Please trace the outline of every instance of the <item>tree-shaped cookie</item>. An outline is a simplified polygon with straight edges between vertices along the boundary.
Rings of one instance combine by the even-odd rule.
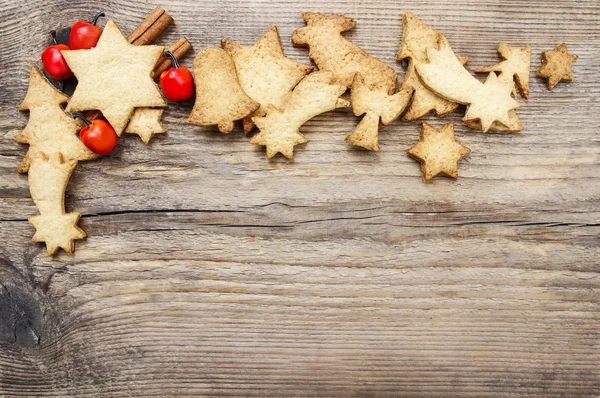
[[[567,46],[564,42],[554,50],[542,52],[542,64],[536,75],[537,77],[541,77],[547,79],[547,86],[549,90],[552,90],[560,81],[569,82],[573,80],[572,66],[579,56],[569,54]]]
[[[59,247],[70,253],[74,250],[74,240],[85,238],[86,234],[76,225],[81,215],[77,212],[65,213],[64,202],[64,195],[70,177],[77,164],[77,160],[65,160],[60,152],[49,155],[38,151],[32,158],[28,176],[31,195],[41,215],[30,217],[29,222],[35,227],[36,232],[32,239],[35,242],[45,242],[48,254],[53,256]]]
[[[68,103],[66,111],[82,111],[98,109],[113,127],[118,135],[123,132],[135,108],[140,107],[160,107],[167,106],[151,75],[157,62],[164,51],[164,47],[152,45],[144,46],[136,46],[129,43],[114,21],[109,19],[95,48],[84,50],[62,51],[63,56],[78,80],[78,84],[74,93]]]
[[[303,79],[292,92],[288,101],[282,110],[270,105],[265,116],[261,117],[254,117],[253,121],[259,129],[259,133],[252,137],[250,141],[253,144],[266,146],[267,157],[270,158],[279,153],[290,159],[293,157],[294,146],[306,142],[305,137],[299,133],[299,128],[310,119],[322,113],[341,107],[349,106],[348,101],[339,97],[345,92],[346,87],[336,81],[332,72],[313,72]]]
[[[499,78],[513,81],[524,99],[528,99],[529,93],[529,80],[530,70],[531,48],[529,46],[522,48],[512,47],[506,43],[500,43],[498,46],[498,53],[504,60],[497,64],[490,67],[480,68],[474,71],[477,73],[499,72]]]
[[[240,85],[233,60],[224,50],[214,47],[208,47],[201,51],[195,58],[193,64],[193,70],[196,92],[195,104],[188,119],[188,123],[204,126],[217,126],[221,132],[228,133],[233,130],[235,121],[242,119],[250,115],[259,108],[260,104],[248,96]]]
[[[396,56],[397,61],[408,59],[408,68],[401,85],[401,89],[413,89],[414,93],[411,103],[402,119],[406,121],[410,121],[418,119],[433,111],[438,116],[443,116],[457,109],[458,103],[450,101],[439,96],[423,85],[415,69],[416,65],[427,62],[427,50],[431,48],[437,48],[439,39],[442,34],[428,26],[409,12],[403,15],[403,32],[401,46]],[[467,57],[460,57],[459,59],[462,64],[467,62]]]
[[[151,138],[156,134],[164,133],[165,130],[161,122],[161,120],[164,109],[160,108],[136,108],[132,115],[130,120],[126,127],[125,131],[126,133],[135,134],[139,136],[145,144],[148,144]]]
[[[74,119],[64,111],[61,105],[67,101],[69,97],[50,84],[38,67],[33,66],[30,71],[29,87],[25,98],[18,108],[22,111],[28,110],[30,114],[27,126],[14,138],[17,142],[29,144],[30,148],[16,171],[23,172],[28,172],[31,159],[39,152],[50,154],[61,152],[66,160],[88,160],[96,158],[98,155],[89,150],[81,141],[77,135],[83,123]]]
[[[252,114],[243,119],[244,133],[248,133],[255,127],[251,119],[254,116],[264,116],[269,105],[282,109],[290,93],[298,83],[303,78],[312,71],[314,67],[291,60],[284,55],[283,48],[277,28],[273,26],[251,47],[243,46],[233,41],[222,39],[221,46],[233,59],[241,87],[249,97],[260,104],[259,108]]]
[[[452,122],[437,130],[428,124],[423,122],[419,140],[407,153],[421,163],[422,176],[425,183],[438,174],[444,175],[456,179],[458,176],[458,161],[463,157],[470,153],[470,149],[455,141],[453,124]]]
[[[511,93],[513,89],[513,81],[500,80],[494,72],[490,73],[485,83],[483,83],[471,75],[463,66],[450,47],[446,38],[442,35],[439,40],[439,49],[431,48],[427,50],[428,63],[422,63],[415,66],[424,84],[438,95],[455,102],[468,105],[464,120],[469,121],[479,120],[482,131],[487,132],[495,121],[499,122],[505,125],[511,125],[509,112],[521,105],[511,97]]]

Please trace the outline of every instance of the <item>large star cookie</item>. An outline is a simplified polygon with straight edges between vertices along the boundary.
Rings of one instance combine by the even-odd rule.
[[[250,117],[257,116],[264,116],[269,105],[282,109],[290,93],[302,78],[312,71],[314,67],[291,60],[285,56],[277,28],[273,26],[251,47],[243,46],[233,41],[222,39],[221,46],[233,59],[241,87],[249,97],[261,105],[252,115],[244,118],[244,132],[249,133],[254,127]]]
[[[78,85],[65,110],[70,111],[82,111],[96,109],[100,110],[119,135],[123,132],[135,107],[161,107],[166,105],[151,75],[156,64],[165,49],[161,46],[136,46],[129,43],[114,21],[109,19],[96,47],[88,50],[78,50],[62,51],[66,61],[78,80]]]
[[[573,80],[572,66],[579,56],[569,54],[568,51],[567,45],[563,43],[554,50],[542,52],[542,64],[536,75],[537,77],[541,77],[547,79],[547,86],[549,90],[552,90],[560,81],[569,82]]]
[[[69,253],[73,251],[74,240],[85,238],[86,234],[76,225],[81,215],[77,212],[65,213],[64,202],[64,195],[70,177],[77,164],[77,160],[65,160],[59,152],[48,156],[41,151],[32,158],[28,176],[31,195],[41,215],[29,217],[29,222],[36,228],[36,232],[32,239],[33,242],[45,242],[48,254],[53,255],[60,247]]]
[[[412,157],[421,162],[422,178],[426,182],[440,173],[455,179],[458,177],[458,161],[463,157],[470,153],[470,149],[455,141],[453,124],[452,122],[437,130],[428,124],[424,122],[421,129],[420,140],[408,152]]]
[[[33,66],[30,71],[29,87],[25,98],[19,107],[20,111],[29,110],[30,114],[28,124],[15,138],[16,142],[30,144],[29,150],[18,167],[17,172],[27,172],[32,158],[39,152],[51,154],[60,152],[66,160],[88,160],[96,158],[98,155],[88,149],[76,135],[82,127],[83,123],[66,114],[61,105],[67,101],[69,97],[52,86],[44,76],[38,67]]]

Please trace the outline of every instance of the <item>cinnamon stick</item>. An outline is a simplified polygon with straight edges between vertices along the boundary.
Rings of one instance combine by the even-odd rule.
[[[157,6],[140,24],[128,37],[128,41],[132,44],[137,45],[147,45],[153,43],[168,26],[173,23],[173,19],[161,6]]]
[[[184,37],[180,37],[175,43],[170,46],[168,50],[174,55],[176,59],[180,59],[188,52],[192,49],[191,43]],[[155,79],[159,77],[161,73],[168,69],[172,66],[172,60],[164,55],[163,55],[157,64],[154,70],[152,77]]]

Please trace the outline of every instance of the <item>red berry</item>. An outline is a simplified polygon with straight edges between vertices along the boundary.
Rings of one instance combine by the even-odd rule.
[[[73,74],[62,54],[61,51],[70,49],[69,47],[63,44],[54,44],[45,49],[41,57],[44,68],[51,77],[57,80],[64,80],[70,78]]]
[[[102,29],[100,27],[93,25],[89,22],[83,21],[78,21],[72,26],[71,31],[69,38],[69,42],[71,49],[75,50],[84,49],[89,49],[95,47],[102,33]]]
[[[176,68],[172,68],[162,73],[160,77],[160,85],[164,94],[169,100],[176,101],[181,101],[189,99],[194,94],[194,86],[192,74],[190,72],[186,67],[181,66]]]
[[[111,152],[117,144],[117,136],[115,130],[107,121],[101,119],[91,120],[90,125],[87,125],[80,130],[80,138],[85,145],[91,150],[96,153],[105,155]]]

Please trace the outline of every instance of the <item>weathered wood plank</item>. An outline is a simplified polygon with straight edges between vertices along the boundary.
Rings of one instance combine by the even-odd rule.
[[[26,177],[14,171],[26,149],[12,140],[28,119],[15,108],[26,92],[29,65],[38,61],[49,30],[92,15],[101,7],[129,32],[156,3],[119,0],[75,2],[60,0],[21,2],[0,0],[0,64],[3,88],[0,99],[0,396],[80,396],[84,397],[161,396],[457,396],[600,396],[600,138],[600,83],[597,76],[600,53],[600,3],[596,1],[390,1],[214,1],[168,0],[161,3],[176,20],[159,41],[167,45],[185,34],[197,51],[226,37],[250,45],[271,25],[277,24],[289,57],[307,63],[307,50],[290,46],[291,31],[303,25],[301,11],[341,12],[357,19],[358,27],[347,36],[403,74],[394,57],[401,40],[401,14],[409,10],[447,35],[456,53],[469,56],[470,70],[497,62],[497,42],[533,46],[532,73],[540,64],[539,53],[565,41],[578,57],[574,81],[547,92],[542,81],[532,77],[530,100],[517,111],[526,129],[520,134],[480,134],[463,126],[458,112],[443,119],[425,118],[435,126],[454,120],[458,138],[473,150],[461,164],[457,183],[443,178],[423,185],[417,164],[404,153],[418,138],[419,124],[396,121],[382,130],[380,154],[357,150],[342,142],[358,120],[346,109],[320,116],[303,127],[309,142],[297,150],[294,161],[266,160],[262,149],[249,145],[239,130],[228,136],[184,123],[192,103],[170,104],[164,115],[167,132],[146,147],[135,137],[125,136],[110,157],[79,164],[68,188],[67,208],[80,211],[88,239],[77,243],[75,254],[48,258],[42,245],[29,242],[34,229],[25,220],[36,212],[28,192]]]

